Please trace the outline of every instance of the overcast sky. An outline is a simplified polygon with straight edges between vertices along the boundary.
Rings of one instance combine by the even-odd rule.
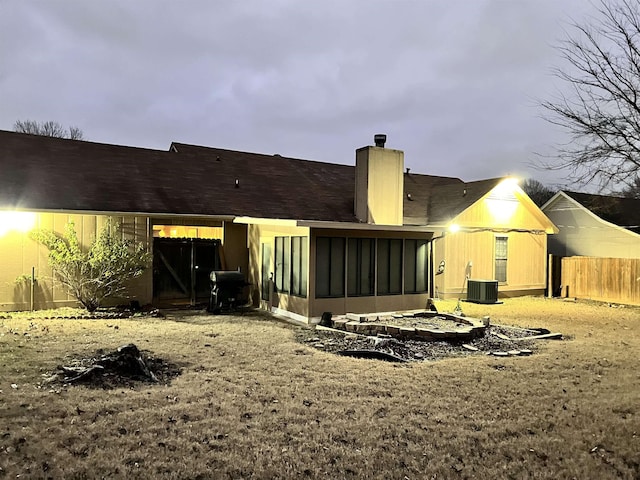
[[[405,165],[415,172],[459,177],[467,181],[511,174],[532,177],[549,184],[564,182],[557,175],[528,168],[536,153],[549,154],[564,137],[558,129],[541,119],[537,103],[564,87],[550,72],[561,61],[555,47],[572,19],[580,22],[596,10],[587,0],[218,0],[214,1],[114,0],[107,2],[79,0],[0,0],[0,129],[11,130],[16,119],[53,120],[82,128],[86,140],[167,150],[172,141],[348,164],[354,164],[356,148],[372,144],[374,132],[388,134],[387,146],[405,151]]]

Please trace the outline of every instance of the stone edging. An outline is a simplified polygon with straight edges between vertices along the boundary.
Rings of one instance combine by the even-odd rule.
[[[445,313],[441,313],[425,310],[393,314],[394,318],[428,318],[437,317],[454,322],[461,323],[466,326],[459,328],[449,328],[445,329],[424,327],[408,327],[380,321],[379,314],[358,314],[348,313],[342,316],[325,320],[321,325],[347,332],[365,335],[387,335],[391,337],[406,340],[438,341],[442,340],[451,341],[465,341],[484,336],[486,329],[489,325],[489,316],[482,320]]]

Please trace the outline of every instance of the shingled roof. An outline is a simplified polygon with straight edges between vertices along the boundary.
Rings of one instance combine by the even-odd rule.
[[[335,222],[358,222],[354,214],[355,166],[175,143],[166,151],[71,140],[0,131],[0,208],[45,210],[107,212],[230,217],[238,216]],[[497,183],[498,179],[467,183],[457,178],[405,173],[404,217],[407,225],[437,224],[451,219],[487,193]]]
[[[414,201],[405,201],[405,222],[410,221],[415,224],[443,225],[450,221],[483,197],[503,179],[499,178],[464,183],[462,180],[445,177],[434,177],[419,175],[405,175],[405,190]],[[410,193],[414,190],[418,193]]]
[[[353,207],[354,167],[274,156],[218,149],[200,149],[179,153],[38,136],[0,131],[0,208],[7,208],[188,215],[245,216],[350,222],[356,221]]]
[[[606,221],[635,232],[640,232],[640,199],[612,196],[608,196],[567,191],[562,191],[568,196],[572,198],[596,215]]]

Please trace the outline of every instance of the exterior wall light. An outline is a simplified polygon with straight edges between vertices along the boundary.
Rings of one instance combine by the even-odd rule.
[[[519,202],[515,195],[518,188],[518,179],[510,177],[500,182],[491,192],[487,198],[486,203],[488,210],[495,221],[499,224],[505,225],[509,222],[517,210]]]
[[[0,237],[5,236],[9,231],[14,231],[22,233],[26,233],[34,228],[36,224],[36,214],[32,212],[6,211],[0,211]]]
[[[455,233],[461,230],[459,225],[454,223],[454,224],[449,225],[448,230],[451,233]]]

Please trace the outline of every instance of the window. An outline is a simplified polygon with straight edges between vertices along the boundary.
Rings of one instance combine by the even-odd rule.
[[[307,276],[308,254],[308,237],[292,237],[291,242],[291,294],[304,297],[307,297]]]
[[[377,246],[377,263],[378,267],[377,278],[378,285],[377,290],[378,295],[400,294],[402,291],[402,269],[403,265],[402,254],[402,239],[378,239]]]
[[[316,298],[337,297],[344,296],[345,288],[345,239],[333,237],[318,237],[316,240]]]
[[[404,271],[404,289],[405,293],[422,293],[427,291],[428,265],[428,242],[425,240],[420,240],[406,239],[405,244]]]
[[[347,276],[347,292],[348,296],[366,296],[373,295],[374,291],[375,247],[374,239],[358,238],[350,238],[348,241],[348,248],[347,255],[348,259]]]
[[[269,301],[269,286],[271,263],[271,245],[268,243],[262,243],[262,261],[261,284],[261,299]]]
[[[495,279],[499,282],[503,283],[507,281],[507,256],[508,252],[507,245],[508,237],[495,237]]]
[[[290,286],[290,274],[291,276],[290,267],[290,237],[275,237],[275,287],[277,292],[289,292]]]

